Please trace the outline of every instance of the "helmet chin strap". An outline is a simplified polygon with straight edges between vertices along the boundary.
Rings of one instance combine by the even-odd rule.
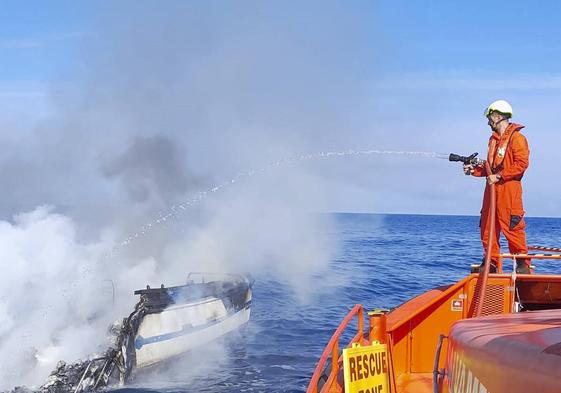
[[[494,131],[496,131],[497,128],[500,123],[508,119],[504,117],[502,119],[496,122],[490,120],[490,124],[489,124]]]

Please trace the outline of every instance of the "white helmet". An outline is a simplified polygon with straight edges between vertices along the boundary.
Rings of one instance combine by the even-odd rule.
[[[505,115],[509,118],[511,118],[513,114],[513,111],[511,106],[507,101],[503,100],[497,100],[490,104],[487,108],[484,113],[485,117],[488,117],[491,112],[495,111]]]

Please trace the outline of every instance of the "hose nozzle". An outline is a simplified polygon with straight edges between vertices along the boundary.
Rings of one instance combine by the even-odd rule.
[[[461,162],[465,164],[466,165],[481,165],[482,161],[477,157],[478,153],[476,152],[471,155],[467,157],[452,153],[449,156],[449,161],[454,162]]]

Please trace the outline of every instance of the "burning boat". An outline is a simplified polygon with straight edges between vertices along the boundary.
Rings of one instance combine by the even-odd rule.
[[[145,299],[144,307],[145,313],[139,325],[134,341],[134,355],[136,368],[146,367],[178,355],[214,340],[238,328],[248,322],[250,314],[251,296],[251,283],[245,282],[240,285],[240,281],[210,281],[212,282],[192,283],[177,287],[139,290],[134,292]]]
[[[123,385],[132,380],[135,374],[143,369],[173,358],[202,345],[217,339],[241,327],[249,322],[253,280],[248,276],[226,274],[214,275],[202,273],[190,273],[185,285],[170,287],[150,288],[134,291],[140,298],[132,313],[120,323],[112,327],[114,337],[114,347],[108,349],[106,353],[92,356],[90,359],[70,365],[60,362],[41,388],[42,392],[86,392],[113,385]]]

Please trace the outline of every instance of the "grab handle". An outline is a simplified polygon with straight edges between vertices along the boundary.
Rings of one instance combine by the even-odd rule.
[[[438,368],[442,346],[444,339],[447,339],[448,337],[442,334],[439,337],[439,339],[436,350],[436,354],[434,366],[433,371],[433,392],[435,393],[439,393],[438,388],[438,381],[440,375],[444,376],[446,372],[440,372]]]

